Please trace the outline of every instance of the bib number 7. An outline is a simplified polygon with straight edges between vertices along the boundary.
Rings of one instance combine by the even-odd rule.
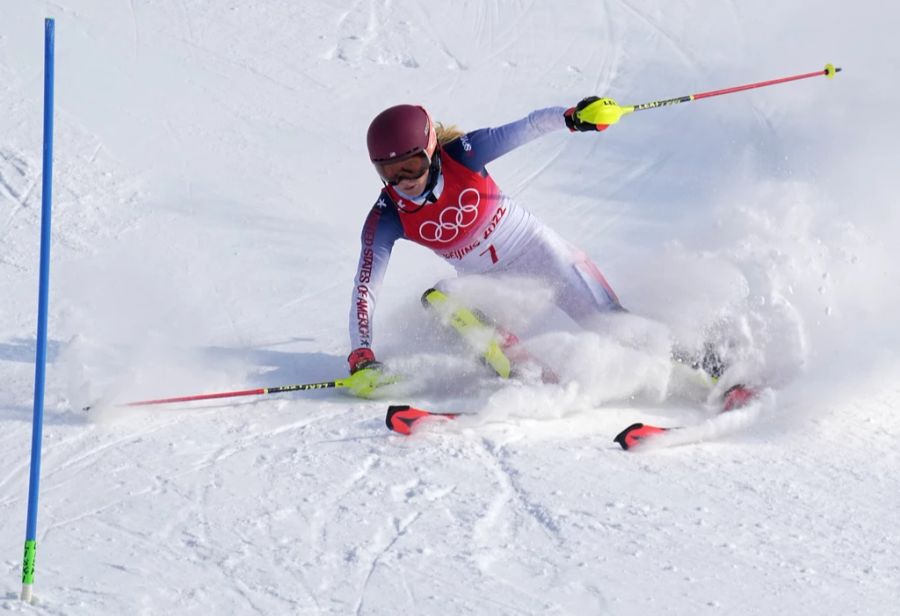
[[[481,252],[478,256],[482,256],[489,253],[493,264],[498,263],[499,259],[495,248],[492,243],[488,248]]]

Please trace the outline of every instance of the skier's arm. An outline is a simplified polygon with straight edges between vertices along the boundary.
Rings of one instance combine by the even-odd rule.
[[[348,359],[352,373],[364,363],[376,360],[371,349],[373,338],[373,322],[377,296],[389,261],[394,242],[403,234],[401,223],[395,210],[384,202],[381,198],[368,215],[361,236],[361,251],[355,279],[349,316],[349,331],[352,351]]]
[[[564,115],[566,107],[552,107],[534,111],[524,118],[502,126],[475,130],[447,144],[444,148],[449,155],[473,171],[481,171],[487,164],[512,150],[548,133],[567,128]]]
[[[595,123],[593,119],[608,100],[593,96],[582,99],[576,106],[568,108],[560,107],[551,107],[534,111],[524,118],[502,126],[475,130],[445,145],[444,150],[454,159],[474,171],[481,172],[487,164],[514,149],[550,132],[566,128],[571,132],[600,131],[607,129],[607,125]]]

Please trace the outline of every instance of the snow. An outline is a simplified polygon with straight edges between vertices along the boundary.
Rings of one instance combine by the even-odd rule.
[[[9,613],[578,614],[890,614],[900,594],[900,482],[898,478],[900,298],[894,267],[900,257],[895,112],[900,99],[893,28],[900,10],[880,2],[784,2],[761,9],[748,3],[410,2],[131,0],[5,2],[0,10],[0,557],[0,608]],[[398,244],[381,294],[376,351],[389,365],[418,375],[381,400],[363,401],[331,391],[140,409],[116,408],[115,401],[330,380],[346,373],[346,317],[362,222],[380,187],[365,155],[363,136],[371,117],[392,103],[420,102],[439,119],[469,129],[511,121],[545,105],[570,105],[593,93],[633,104],[818,69],[830,61],[845,69],[833,80],[818,78],[633,114],[602,134],[552,134],[490,165],[501,188],[592,256],[633,313],[652,318],[602,323],[597,334],[577,335],[542,304],[500,287],[481,294],[509,300],[506,318],[567,377],[563,386],[497,382],[462,355],[458,342],[430,327],[417,298],[451,269],[421,247]],[[34,607],[19,601],[30,445],[40,209],[43,17],[57,19],[57,92],[50,342]],[[693,345],[712,334],[736,344],[741,370],[772,385],[752,408],[712,419],[703,405],[663,399],[672,386],[662,351],[670,334]],[[383,414],[391,402],[476,414],[406,437],[387,432]],[[632,421],[696,426],[672,437],[692,444],[625,454],[610,439]]]

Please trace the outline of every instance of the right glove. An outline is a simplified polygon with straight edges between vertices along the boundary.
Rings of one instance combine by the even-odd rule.
[[[583,99],[574,107],[567,109],[564,114],[566,124],[571,132],[602,131],[619,118],[604,123],[604,108],[611,105],[618,107],[613,99],[591,96]]]

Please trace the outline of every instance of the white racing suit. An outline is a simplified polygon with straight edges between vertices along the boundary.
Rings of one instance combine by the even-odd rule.
[[[352,349],[371,348],[373,344],[373,322],[378,295],[394,242],[401,237],[426,246],[453,265],[459,274],[520,275],[543,280],[553,291],[556,305],[578,323],[586,324],[592,315],[621,309],[617,297],[595,264],[582,252],[570,244],[501,191],[485,169],[486,164],[515,148],[551,131],[565,129],[564,107],[538,110],[518,121],[500,127],[475,130],[443,146],[434,155],[440,157],[440,175],[429,196],[412,199],[388,185],[383,189],[367,218],[362,233],[362,247],[353,291],[349,329]]]

